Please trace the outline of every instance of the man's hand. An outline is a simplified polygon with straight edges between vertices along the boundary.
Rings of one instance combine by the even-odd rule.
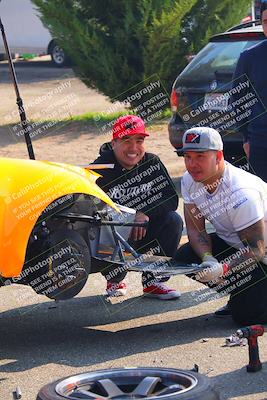
[[[131,232],[131,236],[130,236],[133,241],[141,240],[144,236],[145,237],[147,231],[146,228],[142,227],[133,227]],[[138,211],[137,212],[135,218],[135,222],[147,222],[149,221],[149,217],[143,213]]]
[[[222,276],[226,272],[225,269],[226,269],[224,265],[220,263],[217,259],[212,256],[208,256],[204,258],[204,262],[200,264],[200,267],[204,267],[204,269],[195,276],[196,280],[197,280],[204,283],[214,280]]]

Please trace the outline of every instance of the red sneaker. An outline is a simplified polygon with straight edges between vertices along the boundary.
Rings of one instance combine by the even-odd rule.
[[[127,289],[126,283],[122,281],[118,283],[114,282],[107,282],[107,285],[106,292],[108,296],[112,296],[116,297],[118,296],[122,296],[126,295]]]
[[[163,300],[167,300],[176,299],[180,297],[181,293],[178,291],[174,289],[170,288],[165,284],[161,282],[159,282],[149,286],[143,288],[143,292],[145,296],[157,298]]]

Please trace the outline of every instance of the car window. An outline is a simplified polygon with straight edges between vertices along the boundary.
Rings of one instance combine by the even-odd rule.
[[[198,80],[216,77],[217,74],[233,74],[240,53],[245,49],[255,45],[258,41],[234,41],[216,42],[218,41],[208,43],[185,69],[181,74],[180,78],[190,78],[190,80]]]

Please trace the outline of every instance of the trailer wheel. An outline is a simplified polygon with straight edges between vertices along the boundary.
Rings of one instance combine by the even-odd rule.
[[[42,294],[52,299],[59,300],[63,300],[71,298],[78,294],[82,289],[86,282],[91,269],[91,256],[87,244],[81,235],[77,231],[65,229],[60,229],[50,234],[38,256],[31,260],[26,267],[30,271],[34,271],[28,283],[38,294]]]
[[[36,400],[57,400],[70,399],[74,400],[83,399],[130,399],[173,400],[173,399],[190,400],[219,400],[219,396],[209,378],[195,372],[174,369],[160,368],[133,368],[129,369],[113,369],[90,372],[68,377],[47,385],[42,388],[39,392]]]

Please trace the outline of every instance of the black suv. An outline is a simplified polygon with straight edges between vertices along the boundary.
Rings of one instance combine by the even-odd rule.
[[[174,83],[171,95],[171,106],[173,114],[168,126],[170,142],[179,155],[179,149],[182,145],[182,137],[185,130],[195,126],[210,126],[218,130],[223,137],[225,158],[229,161],[241,164],[244,157],[242,146],[243,139],[234,122],[231,123],[231,118],[229,105],[231,97],[229,95],[233,86],[232,78],[240,54],[243,50],[252,46],[265,39],[262,27],[260,21],[253,21],[240,25],[236,26],[223,33],[212,37],[209,42],[196,56],[188,65],[177,78]]]

